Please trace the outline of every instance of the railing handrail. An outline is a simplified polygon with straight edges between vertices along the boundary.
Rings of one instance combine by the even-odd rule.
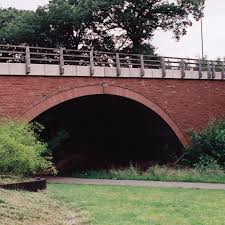
[[[160,56],[152,54],[152,55],[140,54],[128,53],[122,52],[98,51],[93,51],[93,53],[104,54],[117,55],[115,54],[130,56],[139,56],[143,55],[145,57],[161,58],[162,57],[168,59],[174,59],[192,61],[192,60],[194,61],[198,60],[203,61],[220,62],[224,62],[225,64],[225,61],[221,60],[221,61],[216,60],[204,59],[195,58],[183,57],[162,56]],[[44,47],[34,46],[28,46],[30,49],[49,50],[55,50],[59,51],[60,48],[62,48],[64,52],[65,51],[69,51],[81,53],[88,53],[91,51],[85,50],[79,50],[67,48],[61,47],[57,48]],[[0,44],[0,48],[24,48],[24,54],[26,49],[27,45],[4,45]],[[9,52],[13,52],[11,49]],[[1,49],[0,49],[0,53],[1,53]],[[38,52],[33,52],[36,53]],[[73,55],[72,53],[71,56]],[[6,49],[5,51],[7,51]],[[41,55],[41,52],[40,53]]]
[[[225,61],[211,60],[192,58],[186,58],[178,57],[137,54],[116,52],[79,50],[63,48],[64,47],[57,48],[41,47],[37,46],[15,45],[0,45],[0,63],[26,63],[26,71],[28,75],[30,72],[30,64],[56,64],[60,66],[60,74],[63,74],[65,64],[66,65],[79,65],[90,66],[90,73],[93,74],[95,66],[107,67],[116,67],[119,75],[120,73],[120,67],[140,68],[141,76],[144,76],[145,69],[161,69],[164,76],[167,69],[181,70],[182,77],[185,76],[185,71],[192,70],[199,71],[199,78],[203,71],[207,71],[209,77],[215,74],[216,71],[221,72],[223,77],[225,76]]]

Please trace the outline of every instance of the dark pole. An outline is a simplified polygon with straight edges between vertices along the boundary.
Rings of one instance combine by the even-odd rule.
[[[201,41],[202,55],[202,59],[204,59],[204,42],[203,29],[203,15],[201,18]]]
[[[204,59],[204,39],[203,28],[203,24],[204,10],[204,5],[200,5],[201,15],[200,19],[201,27],[201,46],[202,60]]]

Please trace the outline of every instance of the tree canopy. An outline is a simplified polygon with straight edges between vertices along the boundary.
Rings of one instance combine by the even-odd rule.
[[[11,8],[5,9],[0,9],[0,43],[9,44],[26,44],[36,46],[58,47],[63,46],[68,48],[81,49],[109,50],[113,50],[148,54],[153,53],[154,48],[151,44],[151,40],[156,30],[159,29],[166,31],[173,31],[175,38],[178,39],[187,32],[187,27],[192,25],[193,20],[197,20],[201,17],[204,6],[204,0],[175,0],[173,1],[165,0],[68,0],[50,0],[48,4],[39,8],[35,11],[19,10]]]

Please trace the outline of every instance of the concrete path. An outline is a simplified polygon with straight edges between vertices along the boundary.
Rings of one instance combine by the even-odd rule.
[[[149,181],[141,181],[127,180],[123,180],[93,179],[81,179],[77,178],[61,177],[51,177],[47,178],[47,183],[64,184],[75,184],[96,185],[106,185],[127,186],[134,186],[147,187],[168,188],[178,188],[197,189],[201,189],[220,190],[225,190],[225,184],[217,184],[197,183],[176,182],[169,182]]]

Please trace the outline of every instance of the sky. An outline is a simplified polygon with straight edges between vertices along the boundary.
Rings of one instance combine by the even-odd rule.
[[[212,59],[221,58],[225,56],[225,0],[206,0],[205,16],[203,20],[204,42],[204,54],[208,56],[208,58]],[[151,43],[156,47],[157,54],[165,56],[184,57],[191,57],[193,58],[201,56],[201,43],[200,22],[194,22],[192,27],[188,28],[188,32],[186,36],[182,37],[178,43],[173,37],[173,34],[170,32],[156,31],[155,35]],[[35,10],[38,5],[42,5],[46,4],[49,0],[0,0],[0,7],[15,7],[19,9],[30,9]]]

